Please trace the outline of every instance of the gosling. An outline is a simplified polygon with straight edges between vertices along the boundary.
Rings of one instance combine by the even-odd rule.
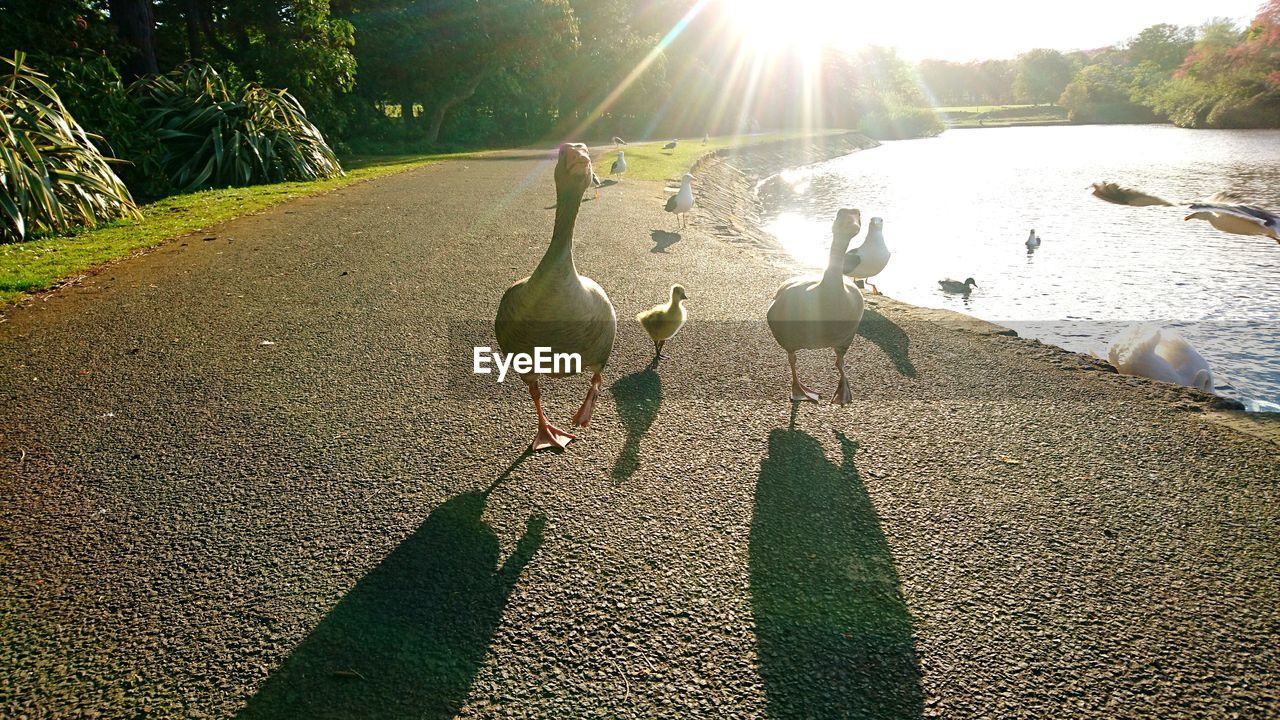
[[[686,290],[679,284],[671,286],[669,303],[660,304],[638,314],[636,318],[652,339],[655,349],[653,364],[666,357],[661,353],[666,341],[673,337],[685,323],[687,315],[682,302],[687,299]]]

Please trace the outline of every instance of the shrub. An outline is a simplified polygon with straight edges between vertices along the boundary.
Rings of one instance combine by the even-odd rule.
[[[138,216],[138,211],[130,193],[94,142],[97,138],[84,130],[63,104],[44,76],[25,65],[25,53],[15,52],[13,59],[3,58],[5,76],[0,84],[0,220],[0,238],[6,241],[21,240],[29,236],[64,231],[81,225],[94,225],[117,218]]]
[[[137,82],[130,90],[143,110],[144,128],[158,138],[165,148],[161,163],[174,185],[184,192],[203,188],[323,178],[343,174],[336,157],[318,129],[308,119],[300,103],[286,91],[264,88],[252,83],[225,80],[210,65],[192,63],[166,74]]]
[[[944,127],[936,112],[932,108],[922,107],[913,107],[890,103],[863,116],[859,124],[859,129],[865,134],[879,140],[901,139],[936,136],[943,131]]]

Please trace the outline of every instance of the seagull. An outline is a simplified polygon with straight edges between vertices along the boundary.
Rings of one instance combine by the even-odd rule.
[[[685,173],[682,178],[682,183],[679,191],[667,199],[664,210],[681,216],[680,228],[684,227],[687,220],[687,213],[692,209],[694,202],[694,197],[691,186],[693,178],[691,174]]]
[[[977,287],[975,280],[971,276],[962,282],[952,279],[939,280],[939,284],[944,292],[969,295],[973,287]]]
[[[860,246],[845,253],[843,272],[857,281],[857,286],[862,287],[862,281],[883,271],[891,256],[885,244],[882,231],[883,219],[879,217],[873,217],[865,240]],[[873,294],[879,294],[878,290],[872,283],[871,288]]]
[[[1195,219],[1206,220],[1215,228],[1224,232],[1242,235],[1262,235],[1275,239],[1280,245],[1280,216],[1274,213],[1253,205],[1207,202],[1190,204],[1191,214],[1184,217],[1184,221]]]
[[[1031,229],[1028,237],[1025,242],[1025,246],[1030,250],[1037,248],[1041,245],[1041,238],[1036,233],[1034,229]]]
[[[619,150],[618,155],[614,162],[612,164],[610,170],[610,175],[619,175],[624,174],[627,170],[627,166],[625,158],[625,151]]]
[[[672,150],[676,149],[679,140],[672,140],[661,149],[668,150]]]
[[[603,184],[593,169],[592,168],[590,178],[590,184],[594,190],[594,194],[593,199],[598,199],[599,195],[599,189]]]
[[[629,144],[621,138],[617,136],[612,137],[612,141],[615,146],[625,146]]]
[[[709,132],[708,133],[704,133],[703,144],[707,144],[708,143],[710,139]]]
[[[1102,200],[1116,204],[1134,206],[1170,206],[1174,204],[1167,201],[1132,188],[1124,187],[1112,182],[1105,181],[1092,184],[1092,194]]]

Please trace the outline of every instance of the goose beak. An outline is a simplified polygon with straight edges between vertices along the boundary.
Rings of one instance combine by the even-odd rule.
[[[1194,216],[1192,215],[1188,215],[1184,217],[1184,221],[1188,221],[1192,219],[1193,219]]]
[[[584,144],[576,143],[565,143],[560,146],[559,153],[559,162],[565,170],[574,175],[581,174],[584,170],[589,174],[591,167],[591,159],[587,148]]]

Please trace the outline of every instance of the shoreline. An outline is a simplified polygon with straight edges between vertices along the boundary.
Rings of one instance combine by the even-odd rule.
[[[761,224],[762,204],[757,190],[784,170],[821,162],[879,146],[879,142],[855,132],[807,142],[789,141],[718,150],[704,155],[690,169],[699,182],[699,211],[708,233],[729,243],[746,247],[770,264],[800,270],[805,270]],[[1121,375],[1105,360],[1035,339],[1022,337],[1013,329],[959,311],[922,307],[881,295],[868,297],[868,307],[927,322],[945,329],[982,335],[1007,337],[1043,353],[1060,354],[1062,363],[1071,369],[1113,374],[1129,384],[1144,386],[1152,397],[1199,413],[1241,432],[1280,444],[1280,413],[1249,412],[1241,401],[1191,388],[1162,383],[1142,377]]]

